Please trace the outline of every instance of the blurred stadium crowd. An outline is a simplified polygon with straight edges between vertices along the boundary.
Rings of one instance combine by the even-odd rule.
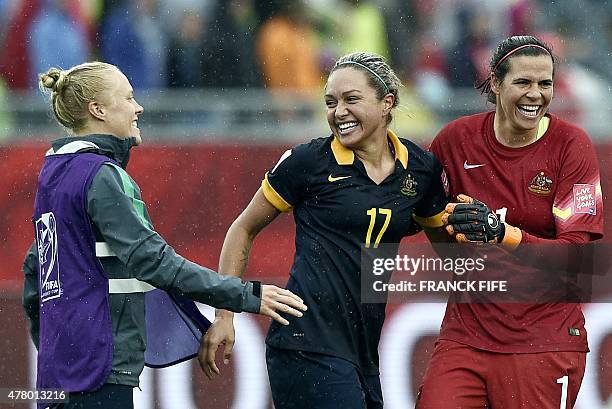
[[[292,90],[306,97],[320,94],[326,72],[337,57],[357,49],[373,51],[385,56],[411,92],[427,106],[447,105],[453,89],[471,86],[485,75],[493,45],[506,36],[526,33],[538,35],[552,45],[562,64],[555,82],[556,97],[561,97],[567,119],[583,122],[577,116],[584,107],[610,94],[609,85],[612,78],[612,6],[609,0],[558,1],[532,0],[503,0],[487,1],[465,0],[92,0],[0,0],[0,101],[8,91],[35,89],[38,74],[53,66],[66,68],[88,60],[97,59],[115,64],[125,73],[137,90],[184,89],[190,88]]]

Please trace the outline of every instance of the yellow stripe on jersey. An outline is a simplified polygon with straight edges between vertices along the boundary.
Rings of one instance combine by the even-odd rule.
[[[441,219],[445,212],[444,210],[439,213],[433,216],[427,217],[425,218],[417,216],[413,214],[413,218],[420,226],[428,228],[435,228],[442,227],[444,224]]]
[[[395,153],[395,159],[400,161],[406,170],[408,166],[408,150],[406,146],[400,141],[393,131],[387,130],[387,135],[394,147]]]
[[[355,156],[353,151],[346,147],[334,136],[334,138],[331,143],[331,149],[336,161],[340,165],[352,165],[354,162],[354,156]]]
[[[553,206],[552,211],[553,215],[564,220],[567,220],[572,214],[572,208],[571,206],[565,209],[561,209]]]
[[[266,173],[265,177],[262,181],[262,190],[267,200],[278,210],[282,212],[288,212],[292,210],[293,206],[286,201],[270,184],[268,178],[268,173]]]
[[[550,118],[546,116],[543,116],[539,122],[538,127],[536,138],[536,140],[539,140],[545,133],[548,130],[550,122]]]

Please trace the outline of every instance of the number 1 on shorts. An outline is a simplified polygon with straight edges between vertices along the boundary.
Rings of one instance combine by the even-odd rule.
[[[566,375],[556,380],[557,383],[562,384],[561,397],[560,405],[560,409],[566,409],[567,394],[568,384],[568,376]]]

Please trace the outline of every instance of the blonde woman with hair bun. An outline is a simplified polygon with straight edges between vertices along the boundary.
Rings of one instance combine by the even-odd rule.
[[[133,96],[133,90],[127,78],[118,68],[111,64],[100,62],[91,62],[78,65],[68,70],[64,71],[57,68],[51,68],[45,73],[40,75],[39,87],[45,93],[51,96],[52,109],[57,121],[74,135],[107,134],[124,139],[130,137],[135,137],[138,145],[141,141],[140,132],[137,126],[138,117],[145,110],[136,101]]]
[[[199,312],[192,300],[237,312],[245,311],[269,316],[283,324],[289,324],[277,311],[299,317],[306,308],[301,299],[287,290],[257,282],[244,282],[236,277],[223,277],[178,255],[154,229],[137,184],[126,171],[131,148],[142,143],[138,122],[144,108],[136,101],[130,82],[116,66],[101,62],[89,62],[64,71],[53,67],[39,77],[40,87],[48,96],[57,121],[69,131],[70,135],[53,141],[45,157],[38,181],[33,218],[35,239],[25,259],[24,305],[32,338],[37,348],[37,389],[64,389],[69,395],[69,402],[50,406],[65,408],[133,408],[132,388],[139,386],[139,376],[144,366],[161,367],[172,365],[197,355],[200,339],[210,324]]]

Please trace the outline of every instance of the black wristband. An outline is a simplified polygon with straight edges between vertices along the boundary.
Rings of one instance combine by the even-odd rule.
[[[253,285],[253,295],[257,297],[257,298],[261,298],[261,282],[259,281],[251,281],[251,282]]]

